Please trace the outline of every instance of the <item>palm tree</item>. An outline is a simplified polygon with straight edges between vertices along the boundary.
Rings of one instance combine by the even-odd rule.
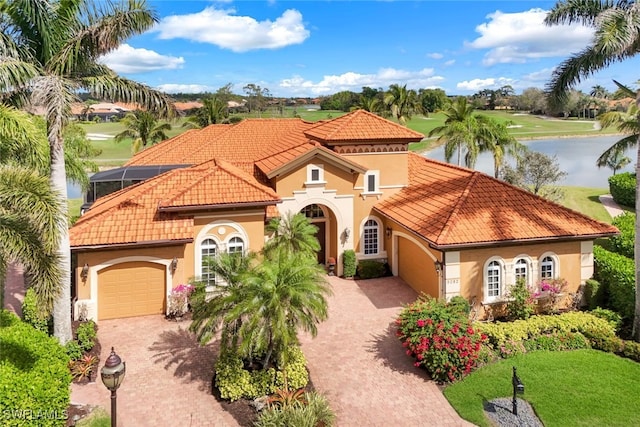
[[[352,107],[352,110],[362,109],[369,112],[376,113],[380,113],[382,106],[382,104],[378,98],[373,97],[371,98],[360,95],[359,100],[356,106]]]
[[[3,302],[5,280],[8,263],[19,261],[28,273],[30,286],[34,289],[38,306],[43,316],[47,316],[51,312],[54,301],[60,294],[59,282],[62,274],[56,252],[56,248],[60,233],[66,227],[66,223],[61,222],[63,209],[59,197],[52,191],[47,178],[34,171],[14,166],[0,166],[0,242],[0,307]]]
[[[264,250],[267,255],[274,250],[278,250],[284,248],[291,252],[304,254],[316,260],[316,254],[320,249],[320,245],[316,237],[318,228],[309,222],[309,220],[302,214],[289,212],[281,218],[274,218],[267,224],[266,231],[273,234],[272,238],[265,244]]]
[[[637,145],[640,134],[640,116],[637,104],[630,104],[626,112],[611,111],[598,116],[598,119],[601,124],[602,128],[615,127],[621,132],[627,135],[613,144],[610,148],[603,152],[597,160],[596,164],[599,168],[604,167],[608,167],[612,169],[615,176],[616,171],[623,168],[632,161],[629,158],[624,156],[626,150]]]
[[[114,138],[114,142],[120,142],[127,138],[133,139],[132,146],[132,152],[135,153],[145,148],[149,143],[151,145],[168,138],[166,132],[172,129],[170,123],[157,123],[156,117],[151,113],[147,111],[141,111],[139,110],[134,113],[127,113],[121,121],[126,127],[123,131],[117,134]]]
[[[401,124],[406,126],[406,122],[411,119],[412,115],[421,112],[422,107],[417,94],[415,90],[407,90],[406,85],[400,86],[397,84],[392,84],[384,97],[384,102],[393,117]]]
[[[522,153],[526,152],[526,146],[520,143],[509,133],[506,125],[495,120],[495,119],[482,115],[477,115],[476,117],[480,125],[479,130],[479,152],[491,152],[494,159],[494,177],[498,178],[506,156],[508,155],[518,159]]]
[[[457,165],[461,165],[463,147],[467,150],[466,160],[472,160],[476,158],[479,148],[477,143],[478,135],[478,123],[475,115],[473,106],[469,103],[465,97],[458,97],[455,101],[444,110],[445,120],[444,125],[436,127],[430,131],[428,137],[439,135],[437,142],[445,141],[445,160],[449,162],[457,150]]]
[[[157,14],[149,9],[144,0],[136,0],[115,4],[108,0],[102,1],[97,8],[92,0],[14,0],[0,4],[0,10],[3,30],[0,36],[0,91],[3,95],[3,100],[23,104],[28,101],[35,105],[42,105],[46,108],[47,137],[50,147],[51,185],[62,202],[66,201],[66,179],[63,131],[71,115],[71,103],[78,101],[78,93],[82,89],[98,99],[139,103],[148,110],[156,110],[165,116],[172,113],[171,103],[168,97],[141,84],[123,78],[97,60],[102,56],[112,51],[130,37],[150,29],[158,20]],[[71,339],[70,248],[68,233],[65,228],[61,233],[57,247],[62,271],[61,292],[54,305],[54,334],[63,344]],[[66,211],[60,216],[66,219]]]
[[[564,100],[569,89],[586,77],[607,67],[612,63],[622,61],[640,53],[640,3],[623,0],[605,1],[579,0],[567,0],[556,3],[545,19],[547,26],[575,22],[595,28],[595,33],[589,45],[560,64],[553,73],[552,78],[548,85],[549,97],[550,101],[557,104]],[[640,343],[640,285],[640,256],[635,258],[636,280],[635,310],[633,324],[633,338]],[[640,221],[636,221],[635,253],[640,254]],[[636,175],[640,177],[640,144],[637,144]],[[636,200],[636,218],[640,212],[640,196]],[[636,104],[640,106],[640,89],[636,94]],[[636,193],[640,192],[640,185],[637,185]]]
[[[193,116],[189,117],[185,123],[181,126],[192,128],[203,128],[212,124],[217,124],[222,122],[229,117],[229,110],[228,105],[223,96],[219,95],[214,95],[203,100],[203,106],[199,108]]]
[[[608,96],[608,91],[603,86],[599,85],[594,85],[589,93],[591,97],[602,99],[606,99]]]

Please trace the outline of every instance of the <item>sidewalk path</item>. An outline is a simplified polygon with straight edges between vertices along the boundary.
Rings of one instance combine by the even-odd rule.
[[[619,215],[623,214],[625,211],[615,202],[610,194],[605,195],[598,196],[600,201],[612,218],[614,218]]]

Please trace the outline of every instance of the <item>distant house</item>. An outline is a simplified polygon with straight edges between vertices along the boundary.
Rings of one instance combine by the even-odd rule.
[[[359,261],[388,263],[391,272],[405,280],[414,289],[441,299],[459,295],[489,304],[502,301],[513,283],[520,277],[532,286],[543,278],[565,278],[570,284],[568,292],[574,292],[593,272],[593,240],[617,233],[616,229],[479,172],[427,159],[408,150],[408,144],[422,140],[423,135],[360,109],[332,120],[313,123],[298,119],[247,119],[234,125],[214,125],[198,130],[192,130],[153,146],[135,155],[124,167],[170,168],[151,178],[99,198],[69,231],[74,256],[74,289],[76,313],[81,305],[96,320],[161,313],[166,310],[166,299],[173,288],[195,277],[212,287],[219,285],[203,260],[223,252],[259,251],[268,237],[265,222],[286,212],[303,213],[316,227],[319,244],[318,262],[325,265],[330,258],[338,259],[337,274],[342,274],[342,258],[345,250],[354,250]]]

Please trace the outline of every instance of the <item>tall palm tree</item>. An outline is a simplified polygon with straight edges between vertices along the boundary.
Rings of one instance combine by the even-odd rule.
[[[29,282],[34,290],[40,312],[44,317],[50,313],[55,299],[59,296],[60,290],[59,283],[62,272],[56,252],[57,243],[61,232],[67,225],[61,221],[62,204],[58,196],[52,191],[47,178],[34,171],[10,165],[2,165],[0,171],[0,307],[3,300],[6,274],[8,263],[17,261],[22,264],[29,275]]]
[[[184,127],[200,129],[213,124],[219,124],[229,117],[229,110],[227,101],[225,101],[225,97],[221,95],[214,95],[203,99],[203,106],[197,109],[196,113],[185,121],[182,126]]]
[[[482,115],[475,116],[480,124],[478,138],[479,152],[491,152],[494,159],[494,177],[498,178],[506,156],[510,156],[518,159],[522,153],[526,152],[526,146],[518,142],[513,136],[509,134],[507,127],[504,123],[501,123],[490,117]]]
[[[360,95],[358,102],[356,106],[352,107],[352,110],[362,109],[369,112],[376,113],[380,113],[383,106],[379,99],[375,97],[365,97],[364,95]]]
[[[587,47],[563,61],[553,73],[548,89],[550,101],[556,104],[565,100],[568,90],[583,79],[615,62],[623,61],[640,53],[640,4],[635,1],[620,0],[604,1],[582,0],[565,0],[557,2],[545,19],[546,25],[555,25],[575,22],[595,28],[594,36]],[[640,256],[635,257],[636,281],[635,310],[633,324],[633,338],[640,342],[640,270]],[[640,220],[636,220],[635,254],[640,254]],[[636,175],[640,177],[640,144],[637,144]],[[640,212],[640,197],[636,197],[636,218]],[[636,94],[636,104],[640,106],[640,89]],[[640,184],[636,189],[636,193],[640,193]]]
[[[170,123],[158,123],[155,115],[147,111],[141,111],[139,110],[134,113],[127,113],[121,121],[125,126],[125,129],[114,137],[114,142],[120,142],[127,138],[133,139],[132,146],[132,152],[135,153],[147,147],[147,145],[151,145],[168,138],[166,132],[172,129]]]
[[[608,96],[608,91],[603,86],[599,85],[594,85],[589,93],[591,97],[602,99],[606,99]]]
[[[473,106],[469,103],[465,97],[458,97],[453,103],[446,108],[443,112],[446,118],[444,124],[433,129],[429,133],[429,137],[439,135],[437,140],[445,142],[445,159],[448,163],[457,151],[457,164],[461,166],[463,147],[467,153],[466,157],[468,161],[476,158],[479,148],[477,143],[478,137],[478,123]]]
[[[410,120],[413,115],[421,112],[422,107],[417,94],[416,91],[406,88],[406,85],[402,86],[393,83],[389,88],[384,97],[384,104],[389,110],[392,116],[401,124],[406,126],[407,121]]]
[[[22,104],[28,102],[46,107],[47,136],[50,148],[51,186],[62,201],[66,201],[66,179],[63,131],[71,115],[71,103],[78,101],[78,94],[81,89],[90,93],[94,98],[139,103],[148,110],[167,115],[172,114],[172,105],[168,97],[141,84],[123,78],[97,60],[102,56],[112,51],[130,37],[150,29],[158,20],[157,14],[148,8],[145,0],[133,0],[116,4],[108,0],[101,1],[98,8],[93,0],[6,0],[0,3],[0,24],[3,29],[0,39],[0,89],[4,100]],[[61,233],[57,247],[62,271],[61,292],[54,305],[54,334],[63,344],[71,339],[70,248],[68,233],[65,228]]]

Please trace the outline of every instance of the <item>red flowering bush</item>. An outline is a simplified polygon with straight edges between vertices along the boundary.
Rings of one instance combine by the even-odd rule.
[[[396,320],[397,330],[397,335],[406,349],[407,355],[416,358],[415,367],[424,366],[435,381],[442,382],[452,382],[459,379],[468,374],[476,367],[483,342],[487,342],[487,337],[473,328],[467,316],[456,307],[447,305],[427,296],[422,296],[413,303],[406,306]]]

